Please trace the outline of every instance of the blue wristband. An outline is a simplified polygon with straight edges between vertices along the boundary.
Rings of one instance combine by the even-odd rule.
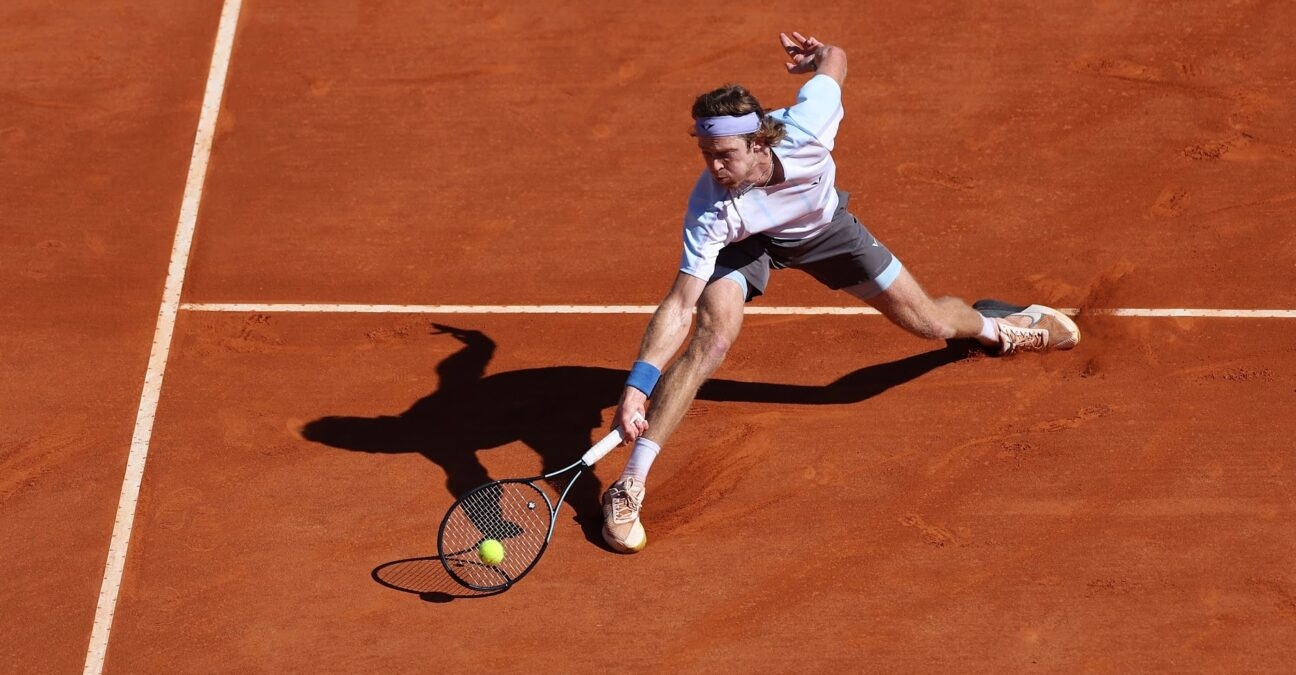
[[[645,361],[635,361],[630,371],[626,385],[637,389],[650,397],[661,374],[660,370],[655,366]]]

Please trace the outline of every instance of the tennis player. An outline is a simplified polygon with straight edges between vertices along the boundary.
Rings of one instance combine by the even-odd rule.
[[[954,297],[930,298],[900,261],[847,210],[847,194],[836,189],[833,146],[843,112],[841,88],[848,69],[844,50],[795,32],[779,36],[791,75],[811,74],[790,108],[766,111],[744,87],[732,84],[699,96],[692,107],[693,129],[705,166],[689,197],[683,229],[683,255],[678,275],[648,324],[613,421],[635,442],[622,476],[603,494],[604,539],[620,552],[640,552],[648,540],[639,516],[650,466],[707,379],[720,364],[740,331],[745,303],[764,293],[771,267],[802,269],[831,289],[842,290],[872,306],[894,323],[917,336],[937,340],[972,338],[1000,354],[1070,348],[1078,343],[1081,333],[1070,317],[1042,305],[1016,306],[996,301],[979,301],[973,307]],[[696,329],[679,358],[670,363],[690,332],[696,309]]]

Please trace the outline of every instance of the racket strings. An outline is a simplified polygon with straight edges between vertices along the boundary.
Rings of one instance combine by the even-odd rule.
[[[469,587],[491,589],[507,586],[529,569],[544,550],[552,522],[552,511],[548,500],[538,487],[527,481],[507,481],[482,486],[459,500],[447,516],[442,529],[440,542],[443,561],[452,575]],[[504,549],[504,560],[494,564],[481,556],[479,548],[484,540],[497,540]]]

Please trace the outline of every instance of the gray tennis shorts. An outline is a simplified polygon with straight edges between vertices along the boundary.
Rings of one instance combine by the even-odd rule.
[[[903,269],[898,259],[869,232],[847,209],[849,194],[839,190],[840,204],[827,229],[810,239],[794,240],[780,239],[761,234],[727,245],[719,253],[715,270],[709,283],[726,277],[745,284],[746,299],[750,301],[763,294],[769,280],[770,269],[792,268],[804,271],[833,290],[862,286],[855,295],[866,298],[886,290]]]

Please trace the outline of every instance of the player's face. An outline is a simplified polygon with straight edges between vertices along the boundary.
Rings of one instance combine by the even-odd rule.
[[[749,148],[744,137],[736,136],[714,138],[698,138],[698,145],[705,163],[715,180],[725,187],[734,188],[745,182],[754,182],[761,178],[757,165],[759,159],[764,150],[764,146],[755,142]]]

